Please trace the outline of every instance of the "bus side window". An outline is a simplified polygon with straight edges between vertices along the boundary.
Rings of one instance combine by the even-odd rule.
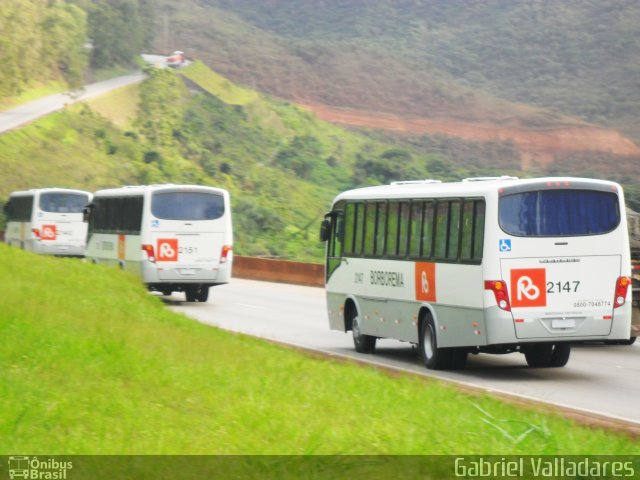
[[[331,239],[332,243],[331,248],[332,256],[337,257],[342,257],[343,250],[344,228],[344,213],[339,210],[333,218],[332,224],[333,228],[332,232],[333,234]]]
[[[347,203],[345,211],[344,230],[344,251],[346,255],[351,255],[354,251],[354,243],[356,206],[354,203]]]
[[[398,255],[402,257],[406,256],[408,253],[409,229],[410,213],[410,202],[404,201],[400,204],[399,221],[400,223],[399,228],[398,251]]]
[[[365,224],[364,253],[366,256],[370,256],[374,254],[375,235],[376,225],[376,217],[377,203],[369,202],[365,204]]]
[[[450,204],[450,218],[448,224],[448,228],[447,243],[448,241],[446,258],[452,260],[458,259],[458,251],[460,240],[460,224],[461,208],[460,201],[452,201]]]
[[[409,232],[409,256],[414,257],[421,257],[421,248],[420,250],[422,236],[423,216],[423,201],[413,201],[411,205]]]
[[[8,204],[7,215],[7,220],[9,221],[30,222],[33,210],[34,196],[19,196],[11,199]]]
[[[387,256],[395,257],[397,255],[399,220],[399,202],[393,201],[388,204],[387,226],[386,249]]]
[[[447,248],[447,238],[449,218],[449,201],[438,201],[436,205],[435,226],[435,258],[442,259],[446,258]]]
[[[377,205],[376,235],[375,250],[375,255],[379,257],[383,256],[385,252],[386,227],[387,213],[387,202],[378,202]]]
[[[462,210],[462,221],[460,257],[462,261],[469,261],[473,259],[473,242],[474,214],[474,206],[476,202],[472,201],[465,201]]]
[[[433,254],[434,235],[435,215],[435,205],[433,201],[427,201],[424,206],[424,212],[422,234],[422,245],[421,256],[424,258],[430,258]]]
[[[483,257],[484,226],[485,224],[485,202],[481,200],[475,201],[474,210],[474,218],[473,241],[473,259],[477,261],[481,261]]]
[[[356,209],[355,228],[354,246],[353,251],[354,255],[361,255],[363,246],[364,230],[364,206],[365,206],[363,202],[355,204]]]

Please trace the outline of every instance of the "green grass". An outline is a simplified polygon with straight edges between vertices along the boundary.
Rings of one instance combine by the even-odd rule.
[[[373,369],[313,358],[260,340],[205,326],[167,310],[159,299],[146,293],[138,281],[126,273],[73,260],[38,257],[0,244],[0,282],[4,287],[0,308],[0,371],[0,453],[97,454],[558,454],[640,454],[640,444],[624,436],[579,426],[559,417],[523,410],[485,395],[471,396],[437,381],[404,377],[392,378]]]
[[[108,94],[92,98],[83,102],[89,106],[93,111],[110,120],[116,126],[123,129],[131,128],[137,114],[139,85],[138,84],[120,88],[113,91]]]
[[[227,104],[232,105],[246,105],[252,102],[258,98],[258,94],[256,91],[240,87],[212,70],[201,62],[197,61],[187,67],[179,70],[180,73],[193,81],[208,92],[214,95]]]

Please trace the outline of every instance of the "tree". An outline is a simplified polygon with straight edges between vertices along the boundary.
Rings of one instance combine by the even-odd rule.
[[[115,64],[124,65],[132,65],[135,59],[151,41],[153,33],[154,0],[99,0],[87,7],[89,12],[89,29],[94,48],[92,54],[91,63],[94,68],[104,68]]]
[[[85,48],[87,25],[85,12],[77,6],[58,1],[49,4],[49,8],[45,11],[42,26],[43,49],[42,54],[42,65],[46,66],[52,71],[57,71],[64,77],[71,87],[75,88],[82,85],[82,74],[87,65],[87,56]]]
[[[140,86],[140,102],[137,122],[143,134],[150,143],[157,146],[171,145],[175,132],[179,131],[183,119],[182,90],[182,83],[174,72],[169,69],[160,69],[148,68],[149,78]]]

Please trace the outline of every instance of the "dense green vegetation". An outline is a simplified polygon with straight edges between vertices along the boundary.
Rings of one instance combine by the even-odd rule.
[[[345,2],[234,0],[206,0],[207,8],[188,0],[177,7],[167,0],[158,0],[158,11],[169,12],[176,44],[190,45],[196,54],[227,75],[287,98],[305,98],[329,104],[426,116],[445,115],[510,122],[516,120],[547,125],[564,120],[560,117],[542,118],[513,104],[497,103],[496,99],[545,107],[559,114],[570,114],[594,123],[611,125],[640,139],[640,123],[636,114],[640,107],[640,4],[634,0],[577,0],[532,2],[500,0],[478,2],[413,0],[409,1],[378,0]]]
[[[0,71],[0,103],[10,97],[17,96],[25,90],[59,81],[72,89],[83,85],[89,62],[93,68],[103,69],[116,65],[132,65],[143,49],[152,40],[155,0],[20,0],[0,1],[0,51],[2,55],[2,67]]]
[[[0,244],[0,282],[3,286],[0,362],[0,442],[2,453],[95,454],[438,454],[638,454],[640,445],[626,437],[574,425],[568,420],[538,412],[522,410],[485,395],[472,396],[435,381],[407,377],[391,378],[373,369],[310,358],[284,348],[194,322],[166,309],[158,297],[148,295],[137,279],[124,272],[69,259],[39,257]]]
[[[74,5],[63,2],[50,2],[43,0],[26,0],[18,1],[0,2],[0,52],[2,52],[2,68],[0,68],[0,99],[19,94],[26,86],[63,79],[74,87],[81,84],[83,70],[86,65],[86,53],[84,46],[86,39],[86,13]]]

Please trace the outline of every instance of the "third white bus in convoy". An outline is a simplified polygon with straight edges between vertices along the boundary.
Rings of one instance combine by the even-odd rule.
[[[7,219],[5,238],[5,243],[36,253],[63,256],[73,256],[82,257],[85,253],[87,226],[82,220],[83,209],[90,200],[91,194],[87,191],[59,188],[41,188],[11,193],[8,201],[3,208]]]
[[[563,367],[569,359],[572,342],[629,340],[631,323],[630,254],[623,191],[615,182],[579,178],[518,179],[511,177],[471,179],[453,183],[431,181],[397,182],[391,185],[357,189],[338,194],[322,225],[321,238],[326,241],[326,287],[330,328],[352,332],[356,351],[372,353],[379,338],[390,338],[418,344],[421,356],[428,369],[463,368],[469,353],[523,353],[530,367]]]
[[[168,295],[175,291],[185,292],[187,301],[207,301],[210,286],[228,283],[231,277],[233,240],[229,194],[225,189],[188,185],[154,185],[150,186],[134,186],[96,191],[92,203],[86,208],[86,215],[89,225],[87,248],[87,259],[92,262],[117,265],[140,276],[149,289]]]

